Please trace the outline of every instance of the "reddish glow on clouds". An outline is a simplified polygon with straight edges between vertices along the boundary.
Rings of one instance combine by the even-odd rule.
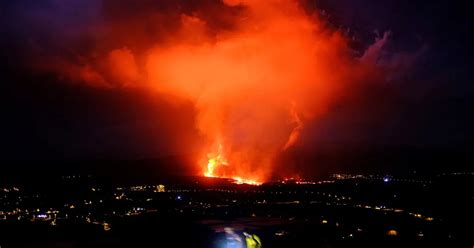
[[[60,75],[99,86],[135,86],[148,87],[161,93],[192,102],[195,107],[196,113],[194,125],[205,141],[199,156],[194,160],[204,176],[234,178],[236,182],[258,184],[272,177],[276,155],[296,144],[307,121],[314,121],[328,110],[329,105],[343,96],[345,92],[356,87],[358,83],[374,76],[373,68],[367,61],[352,57],[346,38],[338,30],[334,30],[316,15],[310,15],[294,0],[244,0],[223,0],[228,9],[240,8],[239,15],[232,17],[233,28],[216,30],[202,18],[189,14],[180,14],[180,24],[167,38],[156,42],[148,47],[132,48],[119,43],[114,49],[103,51],[90,62],[80,65],[59,66]]]
[[[108,61],[109,69],[112,73],[112,76],[116,81],[123,82],[130,84],[136,83],[139,79],[139,74],[134,55],[130,50],[126,48],[118,49],[111,51],[108,55]]]
[[[186,30],[184,34],[199,38],[197,42],[188,38],[183,41],[179,38],[168,46],[157,46],[149,52],[146,67],[149,83],[153,84],[158,90],[194,101],[197,111],[196,126],[209,143],[198,163],[202,166],[204,175],[234,178],[238,177],[257,182],[266,181],[271,175],[275,156],[281,151],[290,147],[296,142],[305,120],[312,119],[325,112],[328,105],[352,80],[357,80],[365,68],[350,56],[346,41],[339,32],[325,28],[325,24],[315,16],[308,16],[294,1],[225,1],[231,5],[243,4],[248,8],[246,14],[238,20],[236,30],[210,37],[206,36],[205,23],[190,17],[183,18],[184,26]]]

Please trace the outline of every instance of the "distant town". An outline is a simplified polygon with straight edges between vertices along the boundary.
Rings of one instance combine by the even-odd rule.
[[[366,239],[394,239],[433,242],[461,243],[465,244],[473,241],[471,236],[457,229],[463,221],[458,215],[472,216],[471,211],[463,212],[463,206],[471,206],[474,200],[472,191],[458,202],[446,201],[453,194],[464,194],[460,192],[449,193],[453,185],[466,178],[473,179],[474,173],[470,172],[440,174],[430,178],[400,178],[388,175],[334,174],[326,180],[316,181],[291,178],[266,183],[260,186],[236,184],[231,180],[207,178],[194,178],[186,183],[174,184],[134,185],[123,185],[117,186],[101,184],[90,175],[73,175],[63,176],[45,188],[41,187],[3,186],[0,190],[0,225],[4,231],[11,225],[35,226],[53,230],[76,225],[82,225],[99,233],[113,233],[117,229],[122,232],[128,221],[140,218],[149,226],[149,221],[158,218],[173,216],[177,218],[183,218],[217,233],[222,232],[227,225],[236,229],[250,229],[260,233],[266,243],[275,247],[295,238],[308,224],[312,228],[328,228],[332,234],[330,239],[318,240],[324,243],[353,242]],[[440,187],[447,192],[439,194]]]

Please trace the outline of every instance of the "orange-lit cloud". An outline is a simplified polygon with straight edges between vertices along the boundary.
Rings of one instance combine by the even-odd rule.
[[[97,41],[97,47],[88,53],[84,59],[77,59],[70,65],[53,66],[60,75],[78,81],[83,81],[96,86],[119,87],[138,86],[192,102],[196,110],[194,125],[204,140],[205,145],[196,160],[196,165],[205,173],[209,173],[209,160],[226,162],[214,163],[212,176],[235,177],[263,182],[272,176],[276,156],[296,143],[306,121],[314,121],[328,110],[330,105],[358,86],[362,82],[371,80],[378,75],[373,66],[377,47],[367,53],[362,59],[353,57],[346,38],[341,32],[329,27],[325,21],[315,14],[309,14],[294,0],[225,0],[217,4],[222,11],[196,11],[170,14],[177,23],[168,24],[173,28],[166,28],[166,15],[161,12],[144,16],[151,31],[141,31],[142,25],[136,31],[120,20],[101,24],[110,36],[107,42]],[[220,25],[212,20],[226,20],[226,25]],[[140,23],[137,16],[129,21],[133,24]]]
[[[180,34],[171,44],[164,46],[159,44],[149,51],[146,64],[148,83],[158,90],[194,101],[197,110],[196,127],[209,142],[209,146],[204,148],[201,163],[204,169],[208,159],[215,159],[215,155],[225,157],[226,163],[218,164],[214,171],[216,176],[233,177],[237,176],[261,181],[271,177],[274,157],[283,149],[287,149],[296,142],[304,121],[312,119],[325,112],[329,104],[343,93],[350,85],[370,75],[368,66],[350,56],[350,51],[344,36],[337,31],[329,29],[323,21],[314,16],[308,16],[295,1],[224,1],[231,6],[243,5],[247,7],[244,15],[236,22],[237,28],[230,32],[226,32],[213,36],[207,36],[203,22],[187,17],[183,19],[186,32]],[[187,35],[199,38],[194,40]]]

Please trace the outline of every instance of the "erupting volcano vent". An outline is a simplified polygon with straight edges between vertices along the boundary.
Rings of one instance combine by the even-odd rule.
[[[316,11],[307,11],[295,0],[217,0],[183,9],[178,7],[169,13],[159,8],[125,21],[113,17],[115,12],[109,13],[113,21],[106,20],[91,31],[98,31],[87,37],[98,37],[93,49],[73,62],[55,57],[50,63],[38,63],[38,68],[49,71],[55,70],[63,77],[101,87],[135,88],[139,87],[158,92],[157,96],[191,103],[194,108],[194,125],[201,138],[201,150],[187,149],[187,139],[179,143],[184,150],[198,153],[195,162],[203,176],[233,178],[236,182],[258,184],[271,178],[275,173],[276,157],[296,144],[308,123],[316,121],[330,109],[331,104],[344,97],[346,93],[360,86],[360,82],[372,80],[378,73],[373,64],[376,59],[375,55],[383,43],[368,49],[369,53],[359,57],[354,56],[354,51],[349,47],[348,40],[341,30],[334,28]],[[141,30],[139,23],[147,26]]]
[[[227,166],[228,164],[224,157],[223,158],[222,150],[222,146],[220,145],[217,153],[215,154],[209,153],[208,156],[208,162],[207,169],[204,175],[207,177],[216,177],[215,172],[216,168],[220,166]]]
[[[345,89],[351,84],[368,75],[368,68],[361,60],[352,57],[345,38],[339,31],[330,29],[327,24],[316,15],[308,15],[295,1],[285,0],[272,0],[270,1],[224,1],[231,8],[242,8],[242,13],[235,21],[235,26],[232,30],[213,35],[208,34],[208,24],[194,17],[183,16],[183,31],[188,39],[179,39],[168,47],[157,47],[150,53],[147,66],[151,82],[156,83],[159,90],[192,100],[197,108],[196,126],[209,143],[208,148],[204,147],[198,163],[203,169],[203,174],[208,177],[218,177],[233,178],[239,183],[259,184],[272,176],[275,156],[295,145],[306,121],[314,120],[326,111],[330,103],[342,95]],[[194,37],[191,42],[188,37]]]

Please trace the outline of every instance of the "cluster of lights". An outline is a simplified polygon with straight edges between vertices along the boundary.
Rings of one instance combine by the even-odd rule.
[[[6,193],[13,192],[18,192],[19,190],[19,188],[15,187],[11,187],[13,188],[5,188],[1,189]]]
[[[117,187],[116,190],[119,191],[123,191],[142,192],[148,191],[159,192],[166,192],[166,190],[165,185],[160,184],[158,185],[142,185],[132,186],[127,188],[121,187]],[[95,191],[94,189],[93,191]]]
[[[392,208],[388,208],[384,206],[377,206],[363,205],[357,204],[359,205],[355,205],[355,207],[370,209],[373,209],[379,211],[385,211],[390,212],[401,213],[405,211],[402,209]],[[433,217],[425,216],[421,214],[417,213],[408,212],[409,215],[419,219],[422,219],[429,222],[433,221],[434,219]]]
[[[415,183],[426,184],[430,184],[433,182],[430,180],[417,180],[413,179],[395,178],[393,176],[389,175],[382,176],[376,175],[372,175],[352,174],[334,174],[331,176],[337,180],[339,180],[360,179],[374,181],[381,180],[386,183],[390,182],[405,183]]]

